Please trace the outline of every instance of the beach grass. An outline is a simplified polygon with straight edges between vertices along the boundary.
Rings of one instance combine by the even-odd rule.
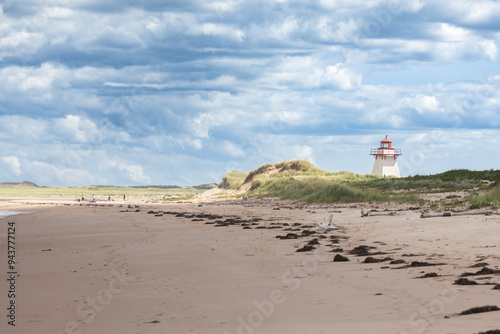
[[[500,208],[500,186],[497,184],[491,189],[487,191],[481,195],[472,195],[467,198],[469,205],[469,209],[478,209],[487,207]]]
[[[243,185],[247,177],[248,173],[245,173],[237,171],[231,171],[226,174],[223,178],[219,185],[220,188],[235,190],[239,188],[239,187]]]
[[[471,195],[465,199],[470,201],[472,206],[480,206],[486,204],[493,204],[500,205],[500,194],[492,193],[488,195],[483,194],[499,183],[500,177],[500,171],[496,170],[474,171],[459,169],[432,175],[418,175],[400,178],[375,176],[370,174],[358,174],[346,171],[330,172],[323,170],[304,160],[293,160],[273,164],[266,164],[248,173],[234,171],[227,174],[218,186],[222,188],[236,190],[244,184],[250,184],[247,195],[257,197],[269,196],[306,202],[348,203],[361,202],[390,202],[422,205],[426,203],[437,207],[454,199],[453,205],[461,203],[461,199],[448,198],[442,203],[436,202],[432,203],[422,197],[427,194],[450,192],[465,192]]]

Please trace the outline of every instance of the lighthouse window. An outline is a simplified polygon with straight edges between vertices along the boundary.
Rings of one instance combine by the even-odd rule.
[[[388,148],[389,146],[389,144],[387,143],[382,143],[382,148]]]

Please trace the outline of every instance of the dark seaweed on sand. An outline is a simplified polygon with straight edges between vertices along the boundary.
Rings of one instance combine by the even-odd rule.
[[[466,272],[460,275],[460,277],[477,276],[481,275],[485,275],[500,274],[500,270],[491,269],[486,267],[483,267],[483,268],[475,273]]]
[[[349,252],[350,254],[360,256],[365,256],[370,255],[370,249],[374,249],[377,247],[362,245],[356,247],[350,251]]]
[[[380,252],[370,252],[371,249],[376,249],[376,247],[372,246],[361,245],[356,247],[347,253],[358,256],[367,256],[380,255],[384,255],[388,253]]]
[[[300,236],[297,234],[293,233],[289,233],[284,236],[281,236],[279,235],[274,238],[285,240],[290,239],[298,239]]]
[[[411,264],[404,266],[393,268],[394,269],[403,269],[417,267],[423,267],[434,266],[447,265],[444,263],[432,263],[417,261],[412,261]]]
[[[478,285],[478,283],[472,280],[470,280],[466,278],[459,278],[453,283],[456,285]]]
[[[381,259],[377,259],[372,257],[368,257],[361,263],[378,263],[388,261],[392,261],[393,259],[389,257],[388,257]]]
[[[439,277],[441,275],[436,274],[438,273],[432,272],[430,273],[426,273],[425,275],[417,277],[418,278],[422,279],[427,278]]]
[[[489,306],[475,307],[461,312],[459,315],[467,315],[481,313],[487,312],[498,311],[500,310],[497,306],[493,305],[494,306]]]
[[[317,248],[313,247],[315,246],[308,245],[306,245],[301,248],[297,249],[296,253],[297,252],[304,252],[311,251]]]
[[[484,262],[479,262],[481,263],[477,263],[469,267],[470,268],[476,268],[485,267],[489,265],[488,263]]]
[[[346,262],[350,260],[346,257],[339,254],[338,254],[334,257],[333,262]]]
[[[308,245],[318,245],[320,244],[317,238],[315,238],[311,240],[308,242]]]

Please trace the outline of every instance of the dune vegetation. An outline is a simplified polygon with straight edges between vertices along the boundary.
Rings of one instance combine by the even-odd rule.
[[[471,171],[464,169],[451,170],[443,173],[431,175],[417,175],[399,178],[391,177],[386,178],[367,174],[358,174],[346,171],[334,172],[325,171],[304,160],[293,160],[270,164],[265,164],[248,173],[236,171],[231,171],[224,176],[218,187],[230,191],[222,194],[218,194],[219,198],[234,198],[242,195],[258,198],[271,197],[305,202],[328,203],[390,203],[407,204],[435,210],[448,210],[457,211],[481,208],[500,208],[500,170]],[[195,187],[161,186],[121,187],[114,186],[43,187],[23,183],[22,187],[5,184],[0,186],[0,198],[21,198],[81,199],[82,195],[89,200],[94,194],[98,200],[122,200],[124,194],[127,199],[168,201],[191,200],[197,193],[201,193],[214,185],[203,185]]]
[[[342,203],[364,202],[373,203],[406,203],[440,209],[459,210],[482,207],[500,207],[500,190],[499,186],[500,170],[472,171],[463,169],[453,170],[433,175],[420,175],[398,178],[384,178],[379,176],[358,174],[344,171],[340,172],[330,172],[323,170],[304,160],[293,160],[272,164],[266,164],[248,173],[233,171],[227,174],[219,185],[220,188],[235,190],[244,190],[249,197],[275,197],[305,202]],[[442,194],[439,199],[429,199],[433,195]]]

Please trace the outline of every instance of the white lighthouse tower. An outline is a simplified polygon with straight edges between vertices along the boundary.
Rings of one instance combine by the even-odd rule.
[[[401,150],[392,147],[392,142],[388,140],[386,135],[385,139],[380,142],[380,147],[371,150],[371,155],[375,156],[375,161],[372,172],[373,175],[388,176],[393,176],[400,177],[400,173],[399,168],[397,162],[397,157],[401,155]]]

